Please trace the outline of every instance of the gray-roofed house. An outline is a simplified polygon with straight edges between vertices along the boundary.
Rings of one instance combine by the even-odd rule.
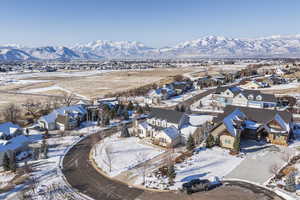
[[[219,145],[226,148],[233,149],[235,140],[238,139],[243,138],[259,140],[265,140],[270,143],[282,145],[287,145],[293,134],[292,129],[293,125],[292,114],[287,111],[280,111],[268,109],[261,109],[245,107],[231,106],[226,106],[223,114],[217,115],[219,116],[213,120],[215,125],[210,134],[215,138],[215,140],[219,139]],[[237,137],[238,133],[239,133],[241,137]]]
[[[135,121],[133,129],[134,134],[142,138],[149,138],[154,143],[162,146],[169,147],[173,147],[177,145],[181,142],[180,135],[180,130],[189,120],[188,116],[184,113],[173,110],[164,109],[158,108],[152,108],[149,117],[146,121],[142,122]]]
[[[228,105],[243,106],[248,107],[261,108],[265,108],[276,107],[277,103],[277,101],[274,95],[272,94],[266,94],[261,92],[257,90],[247,90],[239,88],[239,87],[234,86],[232,87],[221,87],[217,88],[215,94],[214,92],[213,97],[219,104],[219,105],[224,107]]]

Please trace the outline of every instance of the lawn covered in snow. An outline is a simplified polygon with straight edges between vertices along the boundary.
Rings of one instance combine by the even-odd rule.
[[[205,148],[201,148],[196,151],[193,156],[181,163],[175,165],[176,175],[174,189],[181,188],[182,184],[196,178],[204,179],[208,179],[213,180],[215,177],[222,178],[240,164],[244,159],[239,157],[229,155],[229,151],[218,147],[215,147],[211,149]]]
[[[93,157],[97,165],[110,176],[115,176],[136,166],[139,164],[151,159],[159,155],[164,151],[158,148],[151,146],[147,144],[143,144],[140,139],[136,137],[124,138],[120,138],[118,133],[114,135],[106,138],[100,143],[95,146],[93,153]],[[111,171],[110,168],[109,163],[111,163]],[[108,161],[111,160],[111,162]]]

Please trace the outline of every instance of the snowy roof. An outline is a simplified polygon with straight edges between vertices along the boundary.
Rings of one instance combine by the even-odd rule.
[[[21,128],[20,126],[11,122],[8,122],[0,124],[0,136],[4,134],[7,136],[14,134],[17,130]]]
[[[235,137],[237,134],[237,130],[235,126],[235,121],[242,121],[243,118],[246,118],[246,115],[238,109],[235,110],[230,114],[226,117],[225,117],[223,121],[229,133],[231,133],[231,135]]]
[[[141,122],[143,123],[139,123],[140,128],[146,129],[146,130],[150,128],[151,128],[147,122]]]
[[[5,152],[11,150],[12,150],[12,151],[17,149],[21,147],[25,144],[30,142],[29,138],[23,135],[21,135],[16,137],[15,137],[8,141],[9,142],[4,143],[0,143],[0,152]]]
[[[150,117],[150,118],[154,118],[162,120],[166,120],[168,122],[176,124],[179,124],[180,121],[185,114],[182,112],[178,112],[180,111],[166,109],[160,108],[151,108]]]
[[[290,127],[288,123],[285,122],[279,114],[276,114],[274,118],[274,120],[278,122],[279,124],[284,130],[289,132],[290,131]]]
[[[179,136],[178,129],[176,127],[172,126],[169,127],[162,130],[162,132],[166,134],[170,139],[175,139]]]
[[[250,120],[246,120],[244,121],[245,123],[245,127],[248,129],[254,129],[255,130],[261,126],[261,125],[256,122]]]
[[[191,114],[193,115],[189,115],[189,123],[193,126],[199,126],[207,122],[208,121],[212,121],[213,117],[214,116],[209,115],[205,115]]]
[[[54,123],[58,115],[65,115],[65,111],[66,112],[77,114],[79,113],[84,114],[88,113],[87,112],[82,106],[83,105],[74,105],[70,106],[67,106],[59,108],[55,110],[49,114],[41,117],[39,120],[42,121],[46,121],[48,123]]]
[[[186,138],[188,138],[189,135],[194,133],[197,129],[199,127],[192,126],[188,125],[190,126],[186,126],[180,129],[181,135]]]

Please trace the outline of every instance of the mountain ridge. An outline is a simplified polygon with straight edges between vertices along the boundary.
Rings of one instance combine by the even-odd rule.
[[[220,58],[269,57],[300,57],[300,34],[294,35],[275,35],[266,37],[252,38],[235,38],[220,36],[208,36],[192,40],[181,42],[173,46],[160,48],[154,48],[137,41],[120,41],[98,40],[83,44],[77,44],[71,47],[61,46],[26,47],[18,44],[6,45],[0,46],[0,61],[15,60],[29,60],[33,59],[42,60],[64,60],[87,59],[100,59],[105,58],[109,59],[116,58],[197,58]]]

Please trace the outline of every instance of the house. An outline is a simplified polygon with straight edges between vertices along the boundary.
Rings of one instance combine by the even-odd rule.
[[[194,88],[199,89],[201,89],[209,87],[223,84],[223,81],[216,78],[213,78],[206,76],[207,77],[203,77],[195,80],[194,83]]]
[[[154,143],[166,147],[173,147],[180,144],[180,130],[183,125],[186,124],[188,119],[185,113],[180,112],[173,110],[164,109],[158,108],[152,108],[149,117],[146,121],[140,123],[135,121],[133,129],[134,134],[142,138],[148,138]]]
[[[64,131],[65,130],[71,130],[79,126],[80,120],[75,116],[70,113],[68,113],[64,115],[58,114],[57,116],[56,123],[57,129]]]
[[[173,110],[164,109],[156,108],[152,108],[149,117],[146,121],[140,122],[135,121],[133,128],[133,134],[141,138],[149,139],[155,144],[165,147],[174,147],[180,144],[185,144],[189,135],[191,135],[199,138],[202,133],[201,129],[205,126],[206,127],[205,123],[212,120],[212,116],[208,115],[199,115],[193,114],[189,115],[186,113],[180,112]]]
[[[292,121],[292,114],[287,111],[281,111],[266,109],[261,109],[245,107],[227,106],[222,114],[218,115],[218,117],[214,119],[214,127],[210,134],[214,137],[216,141],[218,140],[220,146],[226,148],[230,149],[234,149],[234,145],[237,140],[245,139],[264,140],[271,143],[275,144],[284,145],[288,145],[288,141],[292,138],[293,134],[292,129],[293,125]]]
[[[253,81],[250,81],[243,85],[241,87],[245,89],[252,89],[250,90],[256,89],[269,87],[269,84],[268,84],[264,82],[260,82],[255,80],[251,80]]]
[[[9,140],[9,139],[17,136],[18,135],[22,134],[22,130],[20,126],[11,122],[8,122],[0,124],[0,139],[5,140]]]
[[[149,91],[147,95],[148,102],[146,103],[155,104],[159,104],[160,101],[169,99],[171,97],[176,95],[176,93],[172,88],[168,87],[162,87],[164,88],[154,89]]]
[[[228,105],[243,106],[247,107],[264,108],[276,107],[277,103],[277,100],[273,94],[269,94],[261,93],[260,91],[256,90],[248,90],[242,89],[238,87],[218,87],[213,95],[213,97],[218,103],[220,105],[224,107]]]
[[[78,124],[83,121],[84,121],[87,113],[86,109],[81,105],[71,105],[73,106],[68,106],[62,107],[53,111],[49,114],[41,117],[38,121],[38,124],[43,128],[49,130],[61,129],[66,130],[70,128],[74,128],[74,124]],[[68,116],[66,120],[64,117],[60,117],[58,121],[57,122],[58,116]],[[71,122],[72,120],[74,121],[76,118],[76,122]],[[69,123],[70,122],[70,126],[68,125]],[[67,120],[67,124],[65,123]],[[67,129],[64,128],[67,127]]]

